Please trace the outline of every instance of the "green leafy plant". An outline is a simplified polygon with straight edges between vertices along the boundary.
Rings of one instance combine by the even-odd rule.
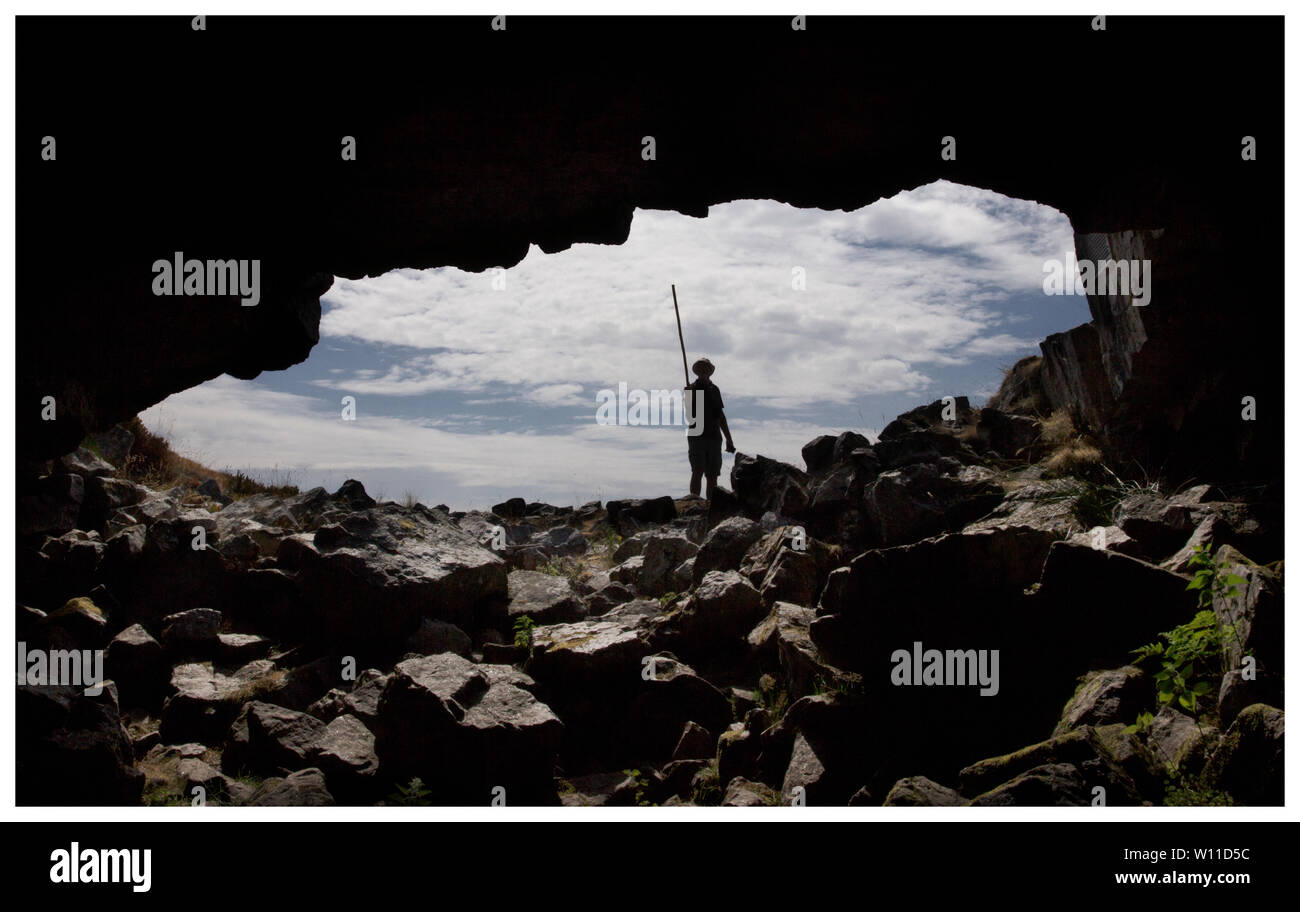
[[[1138,663],[1154,660],[1158,667],[1154,677],[1161,706],[1175,702],[1195,718],[1202,699],[1217,692],[1219,679],[1228,669],[1223,643],[1230,635],[1240,640],[1235,625],[1221,625],[1212,607],[1215,598],[1232,598],[1240,595],[1246,579],[1226,571],[1226,561],[1215,562],[1210,542],[1195,548],[1189,562],[1194,576],[1185,589],[1197,592],[1198,613],[1190,621],[1160,635],[1164,642],[1148,644],[1133,651]]]
[[[1148,732],[1154,720],[1153,713],[1146,711],[1139,714],[1139,715],[1134,723],[1126,727],[1125,732],[1132,733],[1144,734]]]
[[[679,594],[675,592],[667,592],[659,597],[658,600],[661,606],[661,609],[665,609],[676,601],[678,600]]]
[[[538,566],[536,571],[549,575],[559,577],[566,577],[575,582],[579,581],[582,577],[584,569],[581,564],[567,561],[562,558],[556,557],[544,564]]]
[[[1215,597],[1226,598],[1241,596],[1241,587],[1247,582],[1244,578],[1226,571],[1227,561],[1215,562],[1211,552],[1211,544],[1207,543],[1194,549],[1188,563],[1193,572],[1193,578],[1187,586],[1187,590],[1196,590],[1198,594],[1198,608],[1210,608]]]
[[[1154,678],[1161,706],[1175,702],[1195,717],[1201,700],[1217,691],[1217,679],[1223,672],[1222,646],[1223,631],[1213,611],[1206,609],[1198,612],[1192,620],[1160,635],[1165,642],[1151,643],[1132,651],[1138,663],[1153,661],[1158,663]]]
[[[649,783],[644,773],[638,769],[624,769],[622,772],[632,780],[634,792],[634,799],[637,805],[642,807],[657,806],[646,799],[646,795],[649,787]]]
[[[1165,782],[1164,806],[1231,806],[1235,803],[1229,794],[1205,784],[1200,777],[1191,777],[1173,773]]]
[[[533,651],[535,622],[529,615],[522,615],[516,619],[513,629],[514,646],[527,649],[530,657]]]
[[[398,783],[396,792],[388,797],[386,804],[396,806],[428,806],[432,804],[429,797],[432,794],[419,777],[414,777],[404,786]]]

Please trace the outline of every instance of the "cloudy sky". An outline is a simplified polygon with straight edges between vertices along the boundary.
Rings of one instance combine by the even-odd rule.
[[[471,274],[455,269],[399,270],[358,281],[338,279],[322,300],[321,341],[305,363],[246,382],[224,376],[169,398],[141,415],[147,426],[170,437],[176,450],[214,467],[331,489],[355,476],[376,496],[479,509],[514,495],[566,505],[618,497],[685,493],[689,474],[683,428],[598,425],[597,394],[604,389],[679,390],[684,380],[669,284],[676,283],[688,356],[712,358],[737,448],[802,465],[799,448],[816,435],[852,429],[870,436],[900,412],[947,395],[967,395],[978,404],[997,388],[1002,368],[1035,351],[1041,338],[1088,320],[1085,297],[1043,295],[1044,260],[1063,259],[1074,248],[1068,219],[1049,207],[940,181],[851,212],[802,209],[771,201],[745,200],[714,206],[704,220],[656,210],[637,210],[626,244],[580,245],[550,256],[535,248],[512,268]],[[355,420],[342,419],[344,396],[355,399]]]

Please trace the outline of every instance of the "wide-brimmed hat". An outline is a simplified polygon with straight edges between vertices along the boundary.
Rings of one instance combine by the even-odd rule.
[[[715,367],[711,361],[706,357],[702,357],[692,364],[692,371],[699,376],[711,376],[715,371]]]

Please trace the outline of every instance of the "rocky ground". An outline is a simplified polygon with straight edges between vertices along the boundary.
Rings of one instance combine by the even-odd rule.
[[[738,454],[729,483],[713,500],[654,498],[560,507],[514,499],[483,513],[375,502],[355,480],[337,490],[231,498],[215,483],[159,491],[121,477],[124,450],[70,453],[24,487],[18,506],[18,638],[28,650],[105,650],[103,693],[69,685],[19,684],[17,701],[18,803],[29,804],[227,804],[901,805],[1280,804],[1282,799],[1281,505],[1257,490],[1202,484],[1171,490],[1110,475],[1098,462],[1064,460],[1046,439],[1044,418],[951,400],[919,408],[893,421],[874,444],[852,432],[809,442],[803,468]],[[895,649],[998,650],[997,694],[969,686],[899,686],[892,678]],[[1207,544],[1217,565],[1204,599],[1214,623],[1194,626],[1201,590],[1189,590]],[[1134,652],[1156,642],[1164,656]]]

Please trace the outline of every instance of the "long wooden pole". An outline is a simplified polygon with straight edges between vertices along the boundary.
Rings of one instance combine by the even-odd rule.
[[[680,315],[675,288],[675,284],[671,285],[679,337],[679,341],[681,346],[684,374],[686,385],[690,385],[689,372],[681,326]]]

